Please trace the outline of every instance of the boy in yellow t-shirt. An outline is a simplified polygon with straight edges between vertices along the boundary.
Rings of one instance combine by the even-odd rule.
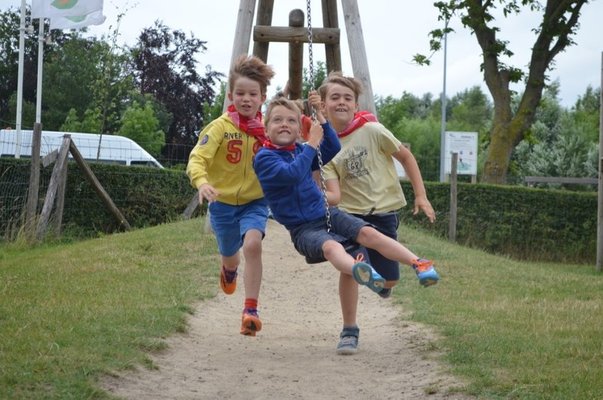
[[[338,134],[342,147],[338,155],[324,167],[324,173],[330,203],[370,223],[385,235],[397,240],[398,210],[407,204],[399,182],[392,157],[396,158],[403,166],[413,186],[415,197],[414,214],[423,211],[432,223],[435,219],[435,213],[427,197],[424,185],[418,165],[413,155],[391,132],[378,122],[375,116],[365,111],[358,112],[358,98],[362,91],[362,85],[357,79],[343,76],[340,72],[331,72],[319,89],[322,104],[312,104],[316,107],[322,107],[323,112]],[[358,300],[358,288],[354,281],[341,274],[340,279],[340,299],[344,321],[344,327],[337,353],[347,354],[355,352],[349,345],[353,340],[346,340],[346,332],[355,334],[357,343],[358,331],[356,323],[356,312]],[[385,286],[380,295],[385,298],[391,294],[391,288],[396,285],[400,277],[399,263],[388,259],[375,250],[367,249],[369,262],[386,280]],[[438,283],[439,277],[430,260],[418,259],[412,264],[421,285],[428,286]]]

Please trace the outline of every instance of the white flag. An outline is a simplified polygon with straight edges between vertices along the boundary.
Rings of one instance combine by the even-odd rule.
[[[79,29],[91,25],[100,25],[105,21],[106,17],[102,13],[102,11],[95,11],[91,13],[83,16],[80,16],[54,17],[50,19],[50,29]]]
[[[72,17],[86,16],[96,11],[102,11],[103,5],[103,0],[32,0],[31,18],[39,18]]]

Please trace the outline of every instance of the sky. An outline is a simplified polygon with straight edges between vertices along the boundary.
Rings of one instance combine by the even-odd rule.
[[[442,28],[444,23],[437,21],[437,10],[433,5],[434,0],[357,0],[372,87],[374,95],[400,97],[405,91],[419,97],[430,92],[435,99],[445,90],[448,98],[474,86],[480,86],[485,93],[489,94],[480,71],[480,50],[475,37],[456,20],[451,20],[450,27],[456,31],[448,35],[445,67],[443,51],[433,54],[430,66],[413,65],[412,58],[416,53],[429,54],[429,32],[435,28]],[[216,71],[227,74],[231,58],[240,0],[104,0],[104,15],[108,18],[102,25],[90,27],[88,35],[106,36],[118,26],[118,14],[125,14],[119,23],[119,43],[133,45],[142,29],[153,26],[156,20],[162,21],[168,28],[181,31],[206,42],[207,51],[198,55],[199,72],[203,74],[207,65]],[[554,69],[548,73],[551,78],[560,82],[560,103],[570,108],[589,86],[598,89],[601,85],[603,42],[603,24],[600,19],[603,14],[603,1],[594,0],[583,6],[578,33],[574,38],[576,44],[557,56]],[[529,63],[530,51],[535,37],[531,30],[537,26],[540,15],[523,11],[519,17],[497,19],[500,30],[499,38],[509,42],[509,47],[516,54],[506,63],[523,68]],[[270,43],[267,62],[274,67],[276,74],[269,91],[269,95],[286,84],[288,72],[288,45],[284,43]],[[306,0],[274,0],[272,26],[287,26],[289,12],[296,7],[306,12]],[[342,9],[342,2],[338,1],[338,21],[341,32],[340,42],[343,71],[345,75],[352,75],[351,60]],[[311,0],[312,27],[322,27],[321,0]],[[314,61],[324,61],[324,45],[313,44]],[[20,7],[21,0],[0,0],[0,8]],[[308,49],[306,44],[304,51],[306,69]],[[253,50],[253,38],[248,51]],[[446,84],[444,87],[444,71],[446,71]]]

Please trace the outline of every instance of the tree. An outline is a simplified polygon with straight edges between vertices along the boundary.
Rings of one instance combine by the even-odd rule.
[[[448,21],[454,16],[458,16],[463,26],[470,29],[475,36],[482,50],[482,69],[485,82],[493,98],[494,108],[493,122],[489,137],[490,141],[482,175],[482,182],[501,184],[505,183],[513,149],[522,141],[535,119],[535,114],[548,78],[546,74],[552,67],[554,58],[561,52],[573,44],[572,36],[576,33],[581,9],[589,0],[547,0],[545,6],[536,0],[501,0],[497,2],[489,0],[448,0],[434,3],[440,12],[440,19]],[[508,42],[497,37],[501,29],[494,25],[495,21],[493,14],[499,4],[504,18],[519,14],[527,8],[542,13],[542,19],[536,31],[536,39],[531,47],[532,51],[528,71],[504,63],[503,58],[512,57],[513,53],[508,46]],[[430,32],[430,44],[433,51],[441,49],[440,41],[444,35],[452,31],[447,24],[445,29],[437,29]],[[513,92],[510,88],[510,83],[524,82],[525,88],[516,109],[512,109]],[[424,64],[430,62],[425,56],[415,55],[415,61]]]
[[[159,154],[165,143],[165,136],[164,132],[158,129],[159,121],[156,117],[150,103],[145,104],[143,108],[135,101],[124,113],[122,117],[122,122],[119,134],[133,140],[150,153],[155,156]]]
[[[139,36],[137,44],[131,49],[132,59],[131,70],[136,85],[142,94],[150,94],[172,115],[171,123],[166,132],[166,148],[163,153],[168,159],[185,161],[190,147],[195,144],[199,130],[204,124],[204,105],[213,103],[215,95],[214,84],[224,75],[214,71],[208,66],[203,77],[197,71],[196,54],[206,50],[205,42],[193,37],[189,38],[180,30],[171,30],[157,20],[153,27],[145,28]]]
[[[587,90],[585,97],[579,100],[574,110],[567,110],[560,105],[558,96],[559,88],[557,81],[545,90],[536,114],[536,121],[531,127],[525,139],[514,149],[511,163],[510,172],[520,180],[525,176],[555,176],[578,177],[595,177],[597,173],[598,142],[590,139],[593,128],[590,124],[586,124],[580,119],[591,115],[584,111],[584,100],[589,103],[588,97],[593,90]]]

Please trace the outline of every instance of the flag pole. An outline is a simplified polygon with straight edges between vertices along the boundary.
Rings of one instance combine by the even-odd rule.
[[[19,30],[20,32],[19,41],[18,78],[16,114],[16,141],[15,158],[20,158],[21,144],[21,134],[22,112],[23,88],[24,53],[25,29],[25,20],[26,0],[22,0],[21,3],[20,26]]]

